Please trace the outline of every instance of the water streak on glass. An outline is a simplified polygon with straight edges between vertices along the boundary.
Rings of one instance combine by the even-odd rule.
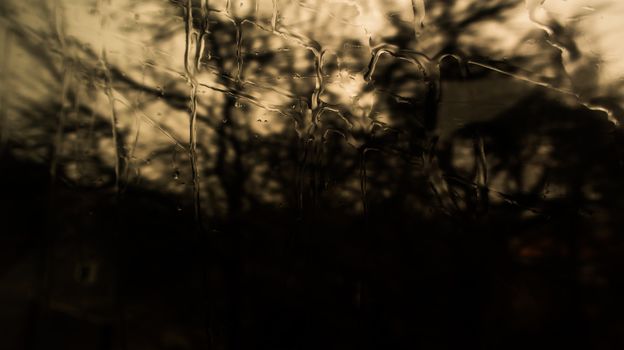
[[[624,201],[624,90],[623,1],[611,0],[5,0],[0,2],[0,282],[0,349],[386,349],[506,349],[561,348],[614,349],[624,342],[624,240],[622,236]]]

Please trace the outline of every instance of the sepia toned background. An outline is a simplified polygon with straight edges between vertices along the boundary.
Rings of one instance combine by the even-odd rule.
[[[17,349],[537,349],[558,348],[619,349],[624,345],[624,219],[624,130],[624,48],[622,44],[624,3],[616,0],[301,0],[96,0],[4,0],[0,8],[0,349]]]

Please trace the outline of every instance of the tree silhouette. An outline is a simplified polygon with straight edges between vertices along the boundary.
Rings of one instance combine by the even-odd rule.
[[[82,4],[58,0],[36,6],[9,1],[0,5],[4,28],[12,50],[3,63],[16,71],[4,76],[2,130],[2,218],[10,229],[0,272],[34,277],[25,332],[26,347],[35,349],[57,343],[66,348],[334,348],[458,348],[548,348],[581,344],[604,349],[621,342],[620,281],[621,130],[612,123],[619,116],[617,86],[602,87],[592,73],[596,61],[577,46],[575,27],[550,20],[518,35],[536,43],[531,50],[521,38],[514,54],[483,34],[491,24],[503,25],[525,7],[524,1],[467,2],[452,0],[424,2],[427,14],[411,13],[391,2],[260,1],[256,2],[168,1],[99,1]],[[589,99],[591,87],[605,92],[602,98]],[[55,336],[74,328],[77,335]],[[37,266],[26,274],[23,265]]]

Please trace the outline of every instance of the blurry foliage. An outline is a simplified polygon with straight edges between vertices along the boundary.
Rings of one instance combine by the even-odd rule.
[[[191,213],[192,190],[188,138],[190,86],[181,63],[188,4],[184,1],[75,4],[50,1],[41,7],[2,3],[3,26],[26,63],[10,63],[30,74],[2,91],[12,102],[3,120],[2,219],[18,229],[8,232],[6,247],[20,246],[3,265],[3,272],[37,246],[44,253],[35,279],[54,276],[45,266],[56,260],[57,281],[73,291],[88,283],[106,285],[89,291],[84,300],[60,293],[44,283],[33,289],[37,305],[101,326],[101,347],[112,346],[108,327],[117,327],[115,342],[185,349],[207,345],[217,348],[421,347],[450,349],[472,343],[475,348],[548,348],[582,344],[606,350],[621,339],[622,322],[620,213],[623,207],[621,131],[603,113],[579,104],[587,93],[571,89],[580,81],[606,93],[595,101],[619,114],[617,87],[601,87],[592,76],[593,58],[584,57],[576,46],[573,27],[550,23],[553,33],[547,39],[542,30],[528,30],[526,36],[543,47],[502,59],[503,51],[478,39],[481,24],[505,21],[525,3],[518,1],[444,1],[427,2],[426,24],[416,37],[414,23],[380,7],[388,27],[365,43],[356,38],[336,39],[332,32],[352,24],[319,14],[290,27],[286,15],[306,10],[322,11],[323,3],[281,4],[276,13],[228,2],[229,8],[192,0],[192,27],[206,47],[198,61],[198,152],[203,230],[196,228]],[[102,38],[113,25],[127,36],[85,42],[68,30],[73,8],[89,7],[100,21]],[[495,105],[504,101],[467,100],[457,115],[444,115],[447,95],[468,96],[471,91],[508,100],[509,106],[486,117],[480,104]],[[34,307],[28,327],[43,340],[53,336],[35,320],[55,320]],[[103,55],[110,40],[130,42],[134,52]],[[163,332],[158,340],[146,341],[151,332],[140,327],[142,321]],[[72,243],[84,251],[77,268],[72,263]],[[42,220],[24,226],[29,212]],[[79,282],[62,282],[68,270]],[[567,73],[565,59],[580,67]],[[149,42],[132,42],[139,31]],[[194,311],[197,299],[204,313]],[[512,91],[501,98],[497,90]]]

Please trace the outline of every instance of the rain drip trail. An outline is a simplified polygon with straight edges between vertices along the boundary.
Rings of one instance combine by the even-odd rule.
[[[417,51],[406,51],[402,52],[399,48],[394,45],[384,44],[371,47],[371,57],[364,75],[364,81],[370,82],[375,72],[376,67],[382,54],[388,54],[398,59],[406,61],[414,64],[424,77],[427,78],[431,69],[431,64],[434,60],[423,54]],[[420,61],[425,60],[424,64]]]
[[[10,82],[9,78],[10,56],[10,50],[12,42],[12,33],[10,29],[5,27],[4,30],[4,34],[3,55],[0,76],[2,87],[0,98],[0,156],[3,152],[8,140],[8,124],[7,120],[8,106],[8,95],[11,90],[9,87]]]
[[[65,67],[63,73],[61,95],[61,107],[59,113],[57,128],[54,139],[53,153],[51,158],[50,169],[50,173],[52,181],[55,181],[58,164],[58,159],[62,153],[63,139],[63,130],[65,125],[67,110],[67,103],[68,105],[67,96],[71,87],[72,72],[71,65],[64,63]]]
[[[326,51],[321,51],[320,53],[315,51],[314,53],[315,57],[314,65],[316,78],[315,81],[315,89],[312,95],[311,108],[313,112],[313,116],[317,114],[313,111],[318,111],[322,104],[321,96],[323,91],[323,83],[324,85],[322,68],[323,64],[323,58]],[[314,118],[313,122],[316,122],[316,118]]]
[[[128,156],[128,165],[124,176],[125,180],[124,179],[125,183],[129,183],[130,176],[131,164],[135,157],[135,153],[139,140],[141,128],[141,109],[142,101],[144,96],[144,92],[142,90],[132,106],[133,114],[135,121],[135,133]],[[142,84],[145,85],[145,67],[143,64],[141,75]]]
[[[123,141],[119,136],[118,131],[118,119],[116,111],[114,95],[112,85],[112,77],[109,71],[105,52],[102,55],[102,63],[105,73],[105,93],[108,99],[110,110],[110,118],[113,141],[115,148],[115,187],[117,192],[121,192],[120,183],[120,179],[125,167],[125,161]]]
[[[315,88],[311,95],[309,108],[303,111],[301,118],[301,125],[298,126],[298,133],[303,145],[303,154],[297,171],[298,193],[300,215],[304,216],[305,205],[304,194],[306,190],[306,179],[308,179],[308,174],[313,197],[312,202],[316,201],[316,183],[315,179],[319,170],[317,167],[320,152],[317,148],[323,145],[316,145],[320,142],[315,137],[315,133],[318,129],[318,121],[324,109],[321,97],[323,90],[323,73],[322,69],[323,63],[324,50],[318,50],[314,48],[308,47],[314,55],[315,81]]]
[[[537,11],[542,7],[546,0],[525,0],[525,3],[530,21],[538,28],[544,31],[548,37],[547,43],[559,51],[562,59],[561,64],[566,77],[571,80],[566,67],[566,55],[573,58],[576,54],[570,50],[571,49],[562,43],[561,43],[555,30],[550,26],[540,21],[537,17]],[[582,98],[583,97],[575,92],[568,92],[561,90],[560,91],[574,96],[578,103],[590,110],[604,112],[606,115],[608,120],[616,126],[619,126],[620,122],[615,116],[612,110],[609,109],[604,106],[594,104]],[[542,83],[537,83],[540,85],[553,88],[553,89],[558,90],[558,89]]]
[[[414,32],[417,38],[421,36],[422,30],[425,26],[424,22],[426,17],[426,13],[425,0],[412,0],[412,7],[414,18]]]
[[[325,51],[323,50],[319,52],[314,52],[315,56],[314,64],[316,73],[315,88],[312,95],[311,104],[311,115],[312,119],[308,133],[308,139],[305,140],[307,147],[311,148],[309,152],[311,156],[311,169],[310,180],[312,188],[312,204],[315,208],[318,197],[318,191],[317,180],[320,170],[320,160],[322,156],[322,149],[323,145],[322,141],[316,138],[314,134],[319,130],[319,121],[324,110],[321,98],[324,89],[323,68],[323,62]],[[303,167],[307,166],[304,162]]]
[[[98,10],[100,14],[100,36],[99,38],[101,45],[98,59],[100,68],[104,75],[104,91],[107,98],[110,110],[110,122],[115,155],[114,169],[115,173],[115,180],[114,185],[117,196],[116,200],[118,201],[124,189],[121,181],[124,174],[127,157],[125,153],[124,141],[119,134],[119,123],[116,109],[112,75],[107,58],[107,51],[106,40],[104,36],[108,28],[108,15],[107,11],[111,4],[111,0],[98,0],[96,4]],[[116,248],[114,251],[113,260],[115,278],[113,283],[114,297],[114,302],[116,309],[116,327],[119,334],[119,343],[122,350],[127,350],[127,336],[126,301],[124,296],[123,283],[125,270],[122,267],[122,262],[125,258],[122,249],[123,239],[118,231],[113,233],[113,241]],[[117,225],[119,219],[119,212],[115,213],[114,220]],[[109,6],[104,7],[104,2]]]
[[[572,52],[570,47],[562,43],[559,37],[560,35],[551,26],[540,21],[537,17],[538,10],[542,8],[542,6],[546,0],[526,0],[525,4],[527,8],[530,21],[538,28],[544,31],[548,37],[547,43],[560,51],[562,60],[561,62],[563,70],[567,78],[571,79],[567,71],[566,62],[566,56],[570,59],[577,56],[578,52]]]
[[[58,159],[62,153],[63,137],[63,131],[65,124],[68,103],[67,98],[70,88],[70,84],[72,77],[71,64],[70,66],[69,60],[66,56],[67,50],[67,45],[65,39],[65,35],[63,17],[64,16],[62,7],[58,0],[54,4],[54,14],[53,19],[55,34],[57,40],[62,54],[62,67],[63,73],[60,103],[60,108],[58,118],[57,128],[55,133],[50,164],[50,172],[51,180],[55,182],[58,163]]]
[[[488,196],[488,192],[487,188],[488,184],[488,169],[487,158],[485,152],[485,148],[483,136],[476,134],[473,139],[473,146],[476,157],[477,162],[475,175],[472,181],[477,184],[476,189],[478,197],[478,201],[482,208],[483,209],[487,210],[487,206],[489,201]]]
[[[202,251],[207,243],[207,237],[202,233],[204,229],[201,216],[200,195],[200,179],[197,154],[197,113],[198,101],[197,97],[199,85],[196,75],[201,68],[201,58],[204,51],[204,36],[208,34],[209,12],[207,0],[201,1],[200,10],[201,16],[200,33],[195,29],[194,22],[192,0],[187,0],[184,10],[185,32],[185,47],[184,58],[185,78],[190,86],[189,101],[190,108],[189,115],[189,145],[188,152],[191,164],[194,215],[196,223],[197,245],[199,249],[197,252],[199,261],[201,261],[201,290],[206,299],[204,309],[205,335],[210,348],[214,347],[214,341],[215,333],[212,327],[213,318],[212,311],[214,307],[211,302],[208,284],[208,262]],[[194,57],[190,59],[194,51]]]
[[[547,89],[568,95],[575,96],[574,92],[556,87],[551,84],[543,82],[527,77],[517,74],[508,72],[504,70],[497,68],[492,65],[486,63],[482,63],[477,61],[470,60],[466,63],[487,69],[498,73],[504,75],[511,77],[518,80],[524,81],[528,83],[543,87]]]
[[[537,26],[545,31],[549,36],[553,34],[553,32],[551,28],[537,20],[536,15],[537,10],[544,4],[545,0],[524,0],[528,11],[529,19]]]
[[[120,183],[121,175],[124,173],[126,156],[125,155],[123,140],[120,136],[118,131],[119,127],[119,123],[116,110],[112,76],[109,66],[107,56],[107,49],[103,35],[107,28],[107,20],[106,15],[103,11],[103,7],[102,0],[98,0],[97,7],[101,13],[100,23],[101,37],[100,35],[101,47],[99,57],[99,63],[104,74],[104,84],[105,94],[109,102],[111,130],[115,152],[115,160],[114,164],[115,178],[115,188],[117,193],[121,193],[122,188]]]
[[[236,30],[236,52],[235,52],[237,64],[236,79],[236,83],[239,84],[241,80],[241,75],[243,63],[242,52],[242,26],[240,21],[236,20],[235,22]]]
[[[581,96],[573,91],[568,90],[556,87],[549,83],[543,82],[517,74],[511,73],[488,64],[470,60],[466,63],[488,69],[503,75],[532,84],[563,94],[571,96],[581,105],[589,109],[589,110],[598,111],[605,113],[608,120],[616,126],[620,125],[619,121],[611,110],[603,106],[596,105],[582,100]]]
[[[272,17],[271,21],[272,31],[275,32],[276,30],[278,14],[278,0],[272,0],[273,9],[272,12]]]
[[[76,157],[84,162],[83,151],[83,147],[84,142],[80,139],[80,134],[85,134],[86,130],[84,130],[84,122],[80,111],[81,103],[81,90],[76,90],[74,96],[72,115],[76,116],[76,131],[77,139],[74,144],[74,148],[73,152],[79,156]],[[85,170],[84,164],[80,164],[83,162],[80,162],[77,166],[78,172],[80,173]]]
[[[195,60],[197,64],[195,68],[199,72],[201,69],[201,59],[205,54],[208,60],[212,59],[210,50],[206,48],[206,39],[209,33],[209,13],[208,0],[201,0],[201,7],[202,19],[201,30],[199,34],[198,43],[196,46],[196,60]]]
[[[193,15],[192,0],[188,0],[185,9],[185,20],[186,36],[184,58],[185,71],[187,80],[190,85],[190,108],[189,139],[189,154],[191,166],[193,189],[193,194],[194,214],[197,221],[201,226],[200,207],[200,186],[197,153],[197,101],[198,83],[196,79],[196,67],[199,67],[200,57],[194,47],[197,43],[197,33],[194,28],[193,23]],[[189,61],[193,51],[195,51],[192,64]]]

